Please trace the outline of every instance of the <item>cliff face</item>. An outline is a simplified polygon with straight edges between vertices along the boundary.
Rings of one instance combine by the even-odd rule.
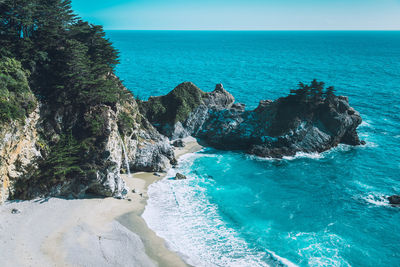
[[[171,165],[170,162],[174,160],[175,158],[173,150],[169,142],[168,138],[158,132],[153,126],[139,111],[138,104],[133,99],[129,104],[118,108],[119,117],[121,118],[121,114],[126,114],[132,118],[132,123],[128,128],[122,129],[124,143],[126,147],[127,158],[128,158],[130,170],[137,171],[165,171],[169,169]]]
[[[101,196],[123,197],[127,190],[125,183],[120,174],[128,170],[135,171],[166,171],[170,166],[170,162],[174,160],[174,153],[168,139],[160,134],[139,112],[137,102],[133,99],[113,105],[98,105],[81,107],[72,105],[48,105],[42,104],[40,110],[38,106],[24,121],[14,121],[9,125],[2,127],[0,133],[0,181],[1,185],[0,196],[0,203],[8,198],[27,199],[43,196],[83,197],[86,193],[91,193]],[[57,173],[61,167],[72,169],[78,168],[81,170],[66,177]],[[73,154],[73,161],[68,165],[69,158],[65,155]],[[70,136],[74,138],[74,143],[65,142]]]
[[[33,172],[37,167],[37,162],[42,156],[40,152],[40,143],[38,137],[37,126],[39,119],[39,109],[38,107],[23,121],[14,121],[10,124],[1,126],[0,135],[0,204],[9,197],[10,193],[13,194],[15,182],[19,179],[30,179]]]
[[[14,191],[13,198],[29,199],[40,196],[55,196],[82,197],[87,193],[92,193],[101,196],[123,197],[127,191],[124,181],[119,174],[128,170],[135,171],[166,171],[170,166],[170,161],[174,159],[174,153],[166,137],[159,134],[154,128],[139,112],[135,99],[119,103],[115,106],[101,105],[90,106],[79,109],[72,106],[62,106],[58,108],[43,109],[38,127],[44,139],[48,141],[49,152],[38,163],[38,172],[33,176],[18,182]],[[78,145],[79,151],[66,153],[77,153],[77,157],[71,168],[79,167],[80,171],[67,177],[58,177],[55,170],[59,167],[47,164],[60,159],[53,159],[52,155],[53,151],[68,133],[77,140],[77,144],[66,144],[66,148]],[[46,172],[54,168],[54,174],[50,172],[50,178],[45,178],[42,172]]]
[[[160,131],[172,139],[181,138],[190,135],[196,136],[211,146],[222,149],[237,150],[242,150],[248,153],[263,157],[279,158],[294,155],[298,152],[320,152],[325,151],[342,143],[352,145],[361,145],[356,129],[362,120],[358,112],[349,106],[348,98],[328,93],[326,97],[316,96],[306,98],[294,95],[287,96],[274,101],[267,100],[261,101],[259,105],[255,110],[247,111],[242,103],[234,103],[234,97],[219,84],[212,93],[204,93],[192,83],[183,83],[166,96],[156,98],[159,103],[166,103],[165,98],[178,89],[185,89],[189,92],[199,91],[202,96],[200,103],[188,111],[184,119],[171,119],[163,122],[160,116],[155,116],[156,113],[149,104],[155,101],[153,99],[141,104],[144,114],[152,114],[149,118]],[[177,108],[164,104],[165,113],[172,114],[169,110]],[[185,103],[186,99],[182,99],[177,103]],[[181,93],[180,97],[185,98],[186,94]]]

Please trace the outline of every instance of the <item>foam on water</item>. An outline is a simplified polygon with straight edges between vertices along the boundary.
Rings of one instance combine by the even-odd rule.
[[[288,160],[293,160],[301,158],[318,159],[320,159],[324,157],[325,156],[321,153],[316,153],[318,152],[312,153],[298,152],[293,156],[287,156],[283,157],[283,159]]]
[[[384,195],[379,193],[372,193],[365,196],[360,196],[360,198],[367,202],[376,206],[386,206],[390,207],[389,200],[388,202],[387,196]]]
[[[121,64],[117,67],[118,74],[136,96],[165,95],[182,81],[191,81],[205,91],[212,91],[216,83],[223,83],[225,88],[250,109],[256,107],[260,99],[276,99],[288,93],[299,81],[308,82],[315,78],[335,87],[338,94],[348,96],[350,105],[360,112],[364,122],[357,129],[361,139],[366,141],[367,145],[355,147],[342,145],[320,154],[300,154],[280,160],[260,158],[239,153],[206,149],[196,155],[184,156],[178,170],[190,178],[185,181],[164,180],[151,186],[149,204],[144,215],[150,226],[160,235],[164,237],[173,249],[185,255],[191,264],[203,266],[232,266],[250,263],[254,265],[288,265],[292,263],[304,266],[400,266],[400,252],[398,248],[400,237],[400,211],[388,204],[386,196],[400,193],[400,145],[400,32],[181,32],[133,31],[107,33],[121,53]]]
[[[180,158],[178,171],[187,175],[188,179],[181,181],[177,181],[172,178],[178,170],[171,169],[167,174],[166,178],[150,186],[148,191],[149,197],[148,203],[142,216],[148,224],[158,235],[166,240],[170,249],[179,253],[190,264],[196,266],[236,266],[241,267],[278,265],[297,266],[288,260],[269,250],[264,251],[253,248],[243,239],[237,231],[226,224],[221,216],[218,206],[210,202],[204,184],[213,185],[213,179],[207,180],[190,176],[189,169],[194,159],[201,157],[216,157],[212,155],[188,154]]]
[[[305,246],[297,250],[298,255],[303,258],[307,259],[307,266],[352,266],[341,257],[339,252],[339,248],[331,248],[334,247],[346,247],[350,246],[344,242],[338,235],[332,234],[327,231],[323,231],[322,233],[308,233],[304,232],[294,233],[289,233],[289,237],[297,241],[298,242],[302,242]]]

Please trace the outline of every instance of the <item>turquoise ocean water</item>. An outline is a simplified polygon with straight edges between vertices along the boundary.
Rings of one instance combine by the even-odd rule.
[[[167,93],[182,81],[191,81],[207,92],[212,90],[216,83],[220,83],[248,108],[255,108],[261,99],[275,99],[288,93],[299,81],[306,82],[316,78],[336,87],[339,94],[349,96],[351,105],[361,113],[364,122],[359,128],[360,137],[368,142],[364,147],[342,146],[321,154],[299,154],[295,157],[278,160],[262,159],[236,152],[221,151],[210,148],[182,157],[178,170],[190,178],[184,181],[164,180],[152,185],[149,190],[150,199],[143,216],[151,228],[167,241],[169,247],[195,266],[265,266],[269,265],[332,266],[400,266],[400,209],[389,206],[384,196],[400,193],[400,32],[239,32],[109,31],[108,35],[122,54],[117,71],[127,87],[142,98]],[[174,176],[174,170],[170,170],[168,177]]]

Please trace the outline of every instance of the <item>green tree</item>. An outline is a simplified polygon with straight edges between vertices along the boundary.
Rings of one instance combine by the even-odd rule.
[[[36,105],[36,100],[29,88],[28,81],[29,73],[23,69],[20,62],[14,59],[8,58],[2,58],[0,61],[0,125],[17,119],[18,120],[22,119],[32,111]]]

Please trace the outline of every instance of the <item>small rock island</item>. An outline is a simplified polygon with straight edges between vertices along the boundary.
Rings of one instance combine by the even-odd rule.
[[[315,80],[309,85],[300,84],[298,90],[293,90],[289,96],[280,98],[274,101],[268,100],[261,100],[258,107],[253,110],[245,110],[245,104],[235,103],[235,98],[218,83],[215,90],[209,93],[204,92],[190,82],[182,83],[167,95],[158,97],[151,97],[147,102],[139,102],[140,110],[159,131],[159,132],[173,140],[190,136],[195,136],[209,145],[220,149],[239,150],[262,157],[281,158],[285,156],[292,156],[299,152],[309,153],[326,151],[340,144],[357,145],[365,144],[358,137],[357,128],[362,122],[360,114],[349,105],[348,97],[335,96],[333,86],[324,90],[324,83]]]

